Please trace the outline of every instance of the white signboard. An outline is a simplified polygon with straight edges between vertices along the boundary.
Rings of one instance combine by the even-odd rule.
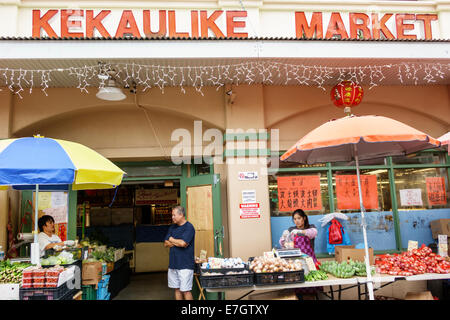
[[[256,201],[256,190],[243,190],[242,193],[242,202],[245,203],[255,203]]]
[[[252,171],[254,172],[239,172],[238,176],[239,180],[244,181],[249,181],[258,180],[258,172],[256,171]]]
[[[423,205],[422,198],[422,190],[420,189],[402,189],[404,190],[400,190],[400,200],[401,206],[421,206]]]
[[[448,236],[446,235],[438,235],[438,254],[443,257],[447,257],[448,255]]]

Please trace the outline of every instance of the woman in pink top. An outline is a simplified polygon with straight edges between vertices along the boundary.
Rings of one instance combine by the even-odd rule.
[[[307,216],[302,209],[296,209],[292,215],[295,226],[291,227],[287,230],[291,235],[294,235],[294,247],[300,249],[302,253],[309,255],[313,260],[316,265],[317,263],[317,259],[314,252],[314,240],[318,232],[315,226],[310,224]],[[308,288],[298,288],[294,290],[296,295],[299,300],[306,299],[311,299],[315,298],[318,299],[317,293],[324,290],[322,287],[312,287]],[[286,245],[285,241],[285,237],[282,236],[280,239],[280,244],[284,249]]]
[[[316,264],[317,260],[314,251],[314,240],[318,232],[315,226],[310,224],[307,216],[302,209],[296,209],[292,215],[293,222],[295,223],[295,226],[289,228],[288,231],[289,233],[294,235],[294,247],[299,248],[302,252],[312,257]],[[282,235],[279,242],[282,248],[286,247],[285,239]]]

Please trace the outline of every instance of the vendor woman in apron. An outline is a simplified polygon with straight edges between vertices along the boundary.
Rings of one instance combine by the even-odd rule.
[[[314,240],[318,232],[315,226],[309,224],[308,217],[302,209],[298,209],[293,212],[292,217],[295,226],[291,227],[283,233],[283,236],[281,237],[279,242],[282,248],[287,248],[289,247],[287,243],[289,239],[293,240],[293,244],[294,248],[299,248],[301,252],[307,254],[313,259],[314,263],[317,263],[317,259],[314,252]],[[315,296],[317,292],[322,291],[322,287],[314,287],[310,288],[295,289],[296,294],[299,299],[303,299],[305,294],[305,298],[311,298],[311,295]]]

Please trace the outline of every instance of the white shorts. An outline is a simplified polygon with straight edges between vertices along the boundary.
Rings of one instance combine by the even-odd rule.
[[[192,290],[192,287],[194,270],[188,269],[170,269],[169,267],[168,272],[168,286],[169,288],[178,289],[183,292],[187,292]]]

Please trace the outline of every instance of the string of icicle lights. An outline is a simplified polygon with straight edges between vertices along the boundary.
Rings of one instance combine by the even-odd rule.
[[[400,84],[409,83],[416,85],[420,83],[433,84],[438,80],[447,78],[450,68],[450,64],[432,63],[406,63],[344,67],[331,67],[319,65],[302,65],[264,61],[232,64],[204,66],[175,66],[147,65],[132,63],[101,63],[89,66],[35,70],[0,68],[0,85],[8,88],[22,99],[22,94],[27,91],[31,94],[34,88],[39,88],[47,96],[46,91],[52,84],[61,72],[74,79],[74,86],[87,94],[89,88],[100,88],[105,86],[108,74],[112,71],[118,86],[131,87],[135,85],[144,91],[157,87],[163,92],[165,87],[180,87],[181,92],[185,93],[185,87],[193,87],[203,96],[202,87],[211,86],[219,88],[227,84],[238,85],[242,84],[287,85],[298,85],[315,86],[324,90],[326,82],[332,79],[334,84],[344,80],[351,80],[359,84],[366,83],[370,89],[383,83],[386,78],[386,72],[395,72]]]

